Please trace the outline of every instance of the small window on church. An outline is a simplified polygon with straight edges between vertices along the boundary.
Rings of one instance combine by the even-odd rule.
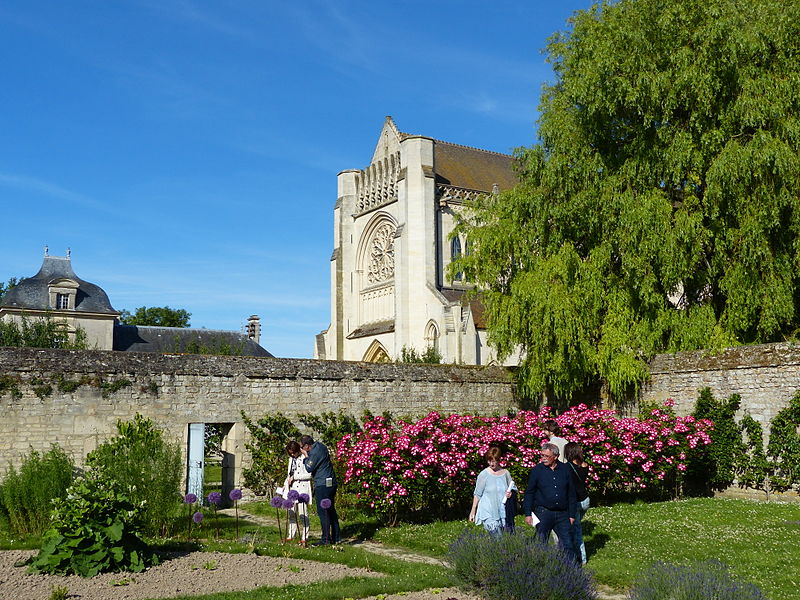
[[[56,309],[65,310],[70,308],[69,303],[69,294],[56,293]]]
[[[452,262],[461,256],[461,245],[460,238],[456,236],[452,238],[451,243],[451,262]],[[463,277],[463,273],[459,271],[454,274],[454,281],[461,281]]]

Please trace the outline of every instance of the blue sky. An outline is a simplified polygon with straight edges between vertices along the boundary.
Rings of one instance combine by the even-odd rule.
[[[314,336],[329,324],[329,261],[332,249],[332,216],[338,171],[367,166],[385,115],[392,115],[400,130],[500,152],[534,143],[540,86],[553,77],[541,51],[551,33],[564,28],[573,11],[590,7],[589,0],[491,2],[466,0],[327,1],[279,2],[271,0],[8,0],[0,5],[0,213],[2,217],[0,280],[36,274],[47,244],[51,255],[63,256],[69,246],[77,275],[106,289],[116,310],[167,305],[192,312],[192,327],[239,330],[249,314],[260,314],[263,323],[262,344],[278,357],[312,357]]]

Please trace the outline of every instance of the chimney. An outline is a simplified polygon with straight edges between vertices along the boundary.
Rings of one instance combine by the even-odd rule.
[[[257,315],[251,315],[247,321],[247,334],[248,338],[254,341],[255,343],[260,344],[260,338],[261,328],[260,317]]]

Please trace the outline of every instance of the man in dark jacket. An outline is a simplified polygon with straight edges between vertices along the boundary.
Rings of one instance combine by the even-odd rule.
[[[304,464],[306,469],[312,476],[314,484],[314,495],[321,526],[321,545],[336,544],[340,541],[340,527],[334,503],[336,491],[336,479],[329,452],[326,446],[319,442],[315,442],[311,436],[305,435],[300,438],[301,451],[304,456]]]
[[[530,472],[524,498],[524,511],[526,524],[533,525],[532,513],[539,520],[536,525],[538,537],[546,544],[551,531],[555,532],[565,553],[581,564],[580,558],[575,552],[571,527],[575,519],[577,508],[576,493],[568,465],[559,462],[559,448],[554,444],[548,443],[543,445],[541,453],[542,459]]]

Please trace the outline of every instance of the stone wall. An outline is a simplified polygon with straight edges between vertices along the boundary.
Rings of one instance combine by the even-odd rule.
[[[680,414],[686,414],[692,411],[701,388],[709,387],[717,398],[726,398],[735,393],[740,394],[742,399],[740,415],[747,411],[766,428],[777,412],[788,405],[789,401],[800,388],[800,345],[792,343],[780,343],[731,348],[715,354],[706,351],[666,354],[655,357],[650,366],[651,377],[640,393],[640,400],[660,402],[669,398],[674,399],[676,411]]]
[[[7,348],[0,348],[0,465],[15,464],[31,449],[45,450],[56,441],[80,463],[86,454],[114,433],[117,419],[130,419],[137,412],[152,419],[186,449],[189,423],[223,423],[231,426],[223,449],[236,457],[236,483],[243,463],[245,431],[240,411],[254,418],[279,411],[289,415],[342,410],[359,416],[367,409],[378,415],[385,410],[397,415],[419,415],[434,409],[449,412],[501,413],[517,407],[511,376],[503,367],[461,367],[441,365],[388,364],[263,358]],[[73,391],[62,391],[70,384],[82,383]]]

